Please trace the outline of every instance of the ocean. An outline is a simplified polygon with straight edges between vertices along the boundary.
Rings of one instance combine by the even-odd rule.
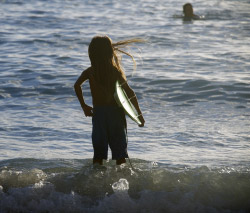
[[[195,14],[201,16],[201,20],[185,21],[181,18],[184,0],[141,0],[135,1],[91,0],[0,0],[0,170],[0,213],[15,212],[154,212],[213,212],[236,212],[245,213],[250,212],[250,25],[250,0],[191,0]],[[92,166],[93,149],[91,139],[92,123],[90,118],[86,118],[75,95],[73,85],[83,70],[90,66],[88,55],[88,44],[94,36],[106,34],[116,41],[132,38],[142,38],[148,40],[129,49],[134,56],[137,63],[137,70],[133,71],[133,63],[127,56],[123,56],[123,65],[129,84],[135,91],[146,122],[145,127],[140,128],[128,117],[128,152],[131,162],[119,167],[110,159],[101,166]],[[92,105],[88,81],[82,87],[87,104]]]

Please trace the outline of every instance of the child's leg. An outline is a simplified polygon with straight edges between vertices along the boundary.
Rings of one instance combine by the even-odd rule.
[[[110,113],[110,118],[111,118],[108,123],[108,127],[109,145],[111,149],[112,153],[112,159],[115,160],[117,165],[120,165],[126,162],[125,158],[128,158],[127,149],[126,127],[126,124],[125,115],[122,109],[117,107],[112,107]]]
[[[126,159],[125,158],[121,158],[121,159],[116,160],[116,165],[120,165],[124,163],[126,163]]]
[[[94,108],[94,114],[92,118],[92,126],[93,124],[92,133],[92,142],[94,150],[93,163],[93,164],[98,163],[96,164],[102,165],[103,163],[103,159],[107,159],[108,151],[108,138],[106,128],[106,115],[105,108],[101,107],[97,107],[99,108]]]

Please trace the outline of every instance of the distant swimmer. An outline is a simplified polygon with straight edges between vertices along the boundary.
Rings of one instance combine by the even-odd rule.
[[[200,16],[196,15],[193,13],[193,9],[192,4],[188,3],[187,3],[183,5],[183,12],[184,14],[183,19],[185,20],[189,20],[196,19],[194,20],[200,19]]]

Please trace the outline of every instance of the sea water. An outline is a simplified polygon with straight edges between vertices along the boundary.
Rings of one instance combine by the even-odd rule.
[[[250,212],[250,32],[249,0],[228,0],[190,1],[193,5],[195,14],[202,16],[201,20],[185,21],[181,19],[183,0],[158,0],[118,1],[106,0],[99,1],[77,0],[68,1],[16,0],[0,0],[0,7],[0,177],[0,212],[246,212]],[[137,69],[134,73],[132,61],[127,57],[123,57],[123,65],[130,85],[136,93],[146,121],[144,128],[140,128],[128,118],[128,151],[132,165],[116,166],[112,160],[106,161],[102,167],[92,166],[91,119],[84,116],[73,89],[74,83],[83,70],[90,66],[87,50],[91,38],[98,34],[107,34],[115,41],[137,37],[147,39],[147,42],[130,48],[137,62]],[[88,82],[83,84],[84,97],[90,106],[91,100]]]

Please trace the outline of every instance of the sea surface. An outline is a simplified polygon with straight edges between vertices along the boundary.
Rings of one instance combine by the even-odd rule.
[[[154,212],[213,212],[236,212],[245,213],[250,212],[250,25],[250,0],[189,0],[193,5],[195,14],[201,16],[201,20],[185,21],[181,18],[184,0],[115,0],[0,0],[0,213],[15,212]],[[93,151],[91,140],[92,123],[90,118],[85,118],[73,89],[74,83],[83,70],[90,66],[88,55],[88,45],[92,37],[99,34],[106,34],[116,41],[131,38],[143,38],[148,41],[129,49],[137,61],[137,68],[134,72],[132,61],[127,57],[123,56],[123,65],[130,85],[136,93],[146,121],[145,127],[140,128],[128,117],[128,151],[131,163],[116,167],[114,160],[109,160],[102,166],[92,166]],[[92,105],[88,82],[82,86],[87,104]]]

